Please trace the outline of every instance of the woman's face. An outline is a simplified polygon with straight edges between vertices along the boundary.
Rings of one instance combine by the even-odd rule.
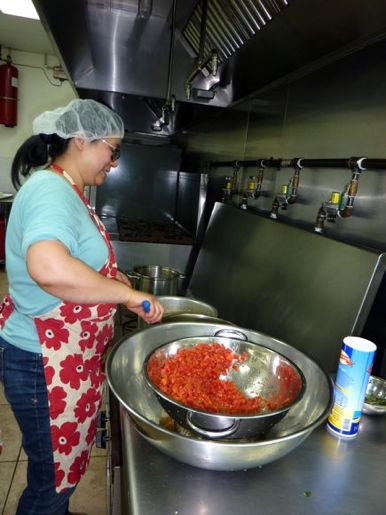
[[[118,165],[119,154],[120,154],[121,139],[117,138],[105,138],[90,142],[84,155],[86,162],[82,174],[85,185],[92,186],[98,186],[102,184],[110,170]]]

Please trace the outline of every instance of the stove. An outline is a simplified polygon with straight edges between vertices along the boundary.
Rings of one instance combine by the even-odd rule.
[[[195,241],[193,234],[177,224],[173,223],[150,222],[142,220],[131,220],[123,218],[117,218],[118,232],[120,241],[144,242],[153,243],[193,245]]]
[[[98,415],[98,429],[96,442],[97,446],[107,450],[106,474],[107,497],[106,510],[106,515],[122,515],[121,501],[122,475],[122,448],[121,419],[120,408],[119,403],[115,396],[110,391],[106,382],[105,389],[105,396],[104,410]],[[115,345],[121,338],[138,330],[138,317],[122,305],[119,305],[115,316],[114,336],[112,345]]]

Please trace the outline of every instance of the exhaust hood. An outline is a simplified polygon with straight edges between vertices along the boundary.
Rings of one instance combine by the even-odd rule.
[[[123,115],[127,124],[128,132],[150,134],[165,138],[194,120],[214,111],[237,104],[249,96],[261,93],[268,89],[293,80],[344,56],[386,37],[386,12],[384,0],[340,0],[336,3],[320,0],[56,0],[34,0],[40,19],[54,43],[69,77],[81,97],[91,97],[106,102]],[[170,106],[170,93],[173,98],[173,112],[166,123],[162,123],[165,105]]]

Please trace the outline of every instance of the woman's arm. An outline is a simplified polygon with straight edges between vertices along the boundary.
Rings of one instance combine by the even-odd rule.
[[[27,252],[27,269],[32,279],[44,290],[52,295],[65,301],[82,304],[113,303],[122,303],[129,309],[143,317],[149,323],[157,322],[161,319],[163,312],[162,306],[153,295],[135,290],[121,280],[113,280],[101,275],[83,262],[71,256],[65,245],[55,240],[40,241],[31,245]],[[149,300],[151,304],[151,311],[146,315],[141,305],[144,300]]]

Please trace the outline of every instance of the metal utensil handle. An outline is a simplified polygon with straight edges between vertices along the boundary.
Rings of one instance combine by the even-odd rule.
[[[245,334],[240,331],[231,329],[221,329],[214,334],[214,336],[218,336],[234,338],[246,341],[248,340],[248,338]]]
[[[207,430],[202,428],[198,426],[192,422],[191,417],[195,414],[189,411],[186,416],[186,422],[190,429],[199,434],[206,437],[215,439],[216,438],[221,438],[229,436],[236,432],[239,427],[240,421],[239,419],[234,419],[232,425],[228,428],[224,430]]]
[[[151,304],[150,301],[146,300],[145,300],[142,302],[142,306],[145,312],[145,313],[149,313],[151,308]]]
[[[132,283],[133,284],[133,288],[137,288],[140,277],[136,272],[130,271],[124,271],[125,274]]]

